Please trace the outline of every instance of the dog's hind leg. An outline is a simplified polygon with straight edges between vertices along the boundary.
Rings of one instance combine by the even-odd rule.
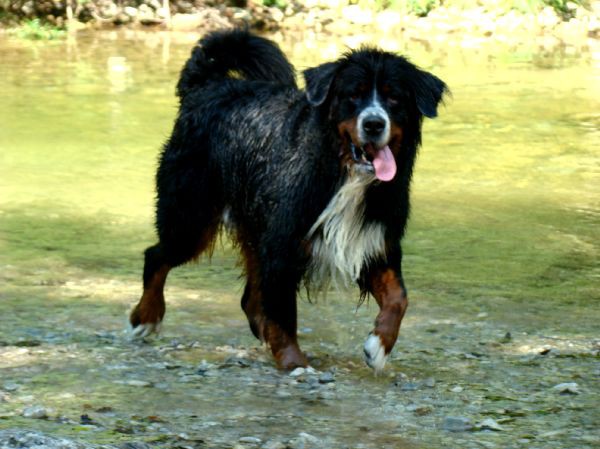
[[[144,289],[142,297],[130,314],[130,323],[132,327],[132,335],[135,337],[144,337],[154,333],[158,333],[163,318],[165,313],[165,304],[163,291],[167,276],[171,268],[164,260],[164,256],[159,243],[146,249],[143,276],[143,285]]]
[[[369,269],[365,276],[366,285],[360,287],[366,289],[374,296],[380,308],[380,312],[376,317],[374,330],[369,335],[364,346],[365,362],[377,372],[381,371],[384,367],[388,357],[397,339],[401,323],[408,305],[408,300],[401,273],[401,251],[398,245],[390,254],[387,261]]]
[[[204,251],[212,246],[220,224],[219,216],[214,210],[213,213],[201,215],[197,214],[193,220],[178,221],[176,225],[170,221],[160,221],[159,232],[160,242],[145,251],[145,259],[143,275],[143,293],[141,299],[131,312],[129,320],[132,327],[132,336],[137,337],[145,337],[153,333],[158,333],[166,310],[164,295],[164,288],[167,276],[171,269],[183,264],[197,257]]]

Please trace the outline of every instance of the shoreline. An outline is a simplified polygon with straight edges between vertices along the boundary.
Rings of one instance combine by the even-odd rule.
[[[388,9],[377,11],[357,5],[341,4],[340,0],[308,0],[303,4],[290,4],[284,9],[251,4],[244,8],[231,6],[205,7],[193,12],[165,12],[163,7],[150,11],[144,3],[135,12],[133,7],[125,7],[121,10],[113,9],[114,16],[108,17],[105,12],[102,20],[91,19],[84,23],[70,14],[71,19],[51,17],[49,22],[71,34],[83,30],[116,30],[193,32],[199,35],[217,29],[238,26],[246,26],[255,31],[269,33],[303,32],[339,36],[349,36],[365,34],[388,36],[400,33],[406,38],[441,43],[468,48],[476,48],[487,43],[496,43],[508,46],[534,44],[548,50],[566,48],[576,52],[589,50],[596,53],[600,47],[600,1],[591,2],[587,8],[572,3],[567,17],[563,17],[551,7],[545,7],[541,11],[525,13],[512,9],[493,8],[489,5],[463,9],[451,6],[438,6],[422,17],[403,11]],[[27,18],[12,25],[0,24],[0,33],[11,33],[27,27]]]

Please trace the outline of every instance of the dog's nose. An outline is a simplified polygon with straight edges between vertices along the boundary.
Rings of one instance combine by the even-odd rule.
[[[381,134],[385,127],[385,123],[384,119],[378,116],[369,116],[364,119],[363,124],[363,130],[368,136],[375,137]]]

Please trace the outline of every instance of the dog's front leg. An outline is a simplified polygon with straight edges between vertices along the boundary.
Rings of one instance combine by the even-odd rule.
[[[374,330],[370,334],[365,343],[364,350],[366,363],[377,372],[382,370],[393,347],[398,337],[401,322],[408,305],[408,300],[403,283],[400,269],[395,269],[388,266],[380,266],[367,273],[367,287],[378,303],[380,310],[376,318]]]

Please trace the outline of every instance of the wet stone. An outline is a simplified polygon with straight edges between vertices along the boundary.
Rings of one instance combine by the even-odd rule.
[[[128,380],[123,383],[126,384],[126,385],[136,387],[150,387],[152,384],[150,382],[132,379],[133,380]]]
[[[428,378],[423,381],[423,385],[428,388],[434,388],[436,384],[435,378],[431,377],[429,378]]]
[[[447,431],[452,432],[462,432],[467,431],[472,429],[473,427],[472,423],[470,419],[466,417],[454,416],[449,416],[444,419],[442,424],[442,428]]]
[[[333,373],[330,372],[326,372],[319,376],[319,380],[318,378],[319,383],[324,384],[335,382],[335,379]]]
[[[476,428],[480,430],[485,430],[500,431],[504,430],[502,426],[495,421],[494,419],[488,418],[482,421],[476,425]]]
[[[322,443],[320,439],[313,435],[304,432],[300,432],[298,437],[293,439],[288,442],[288,447],[291,449],[319,449],[322,447]]]
[[[416,404],[414,404],[407,407],[407,411],[412,411],[415,415],[420,416],[424,416],[432,413],[433,409],[434,408],[428,405]]]
[[[229,357],[218,368],[235,367],[247,368],[252,366],[252,362],[249,360],[244,358],[238,357]]]
[[[20,387],[20,385],[16,383],[12,382],[8,382],[4,384],[3,384],[2,388],[4,391],[11,392],[18,390]]]
[[[150,448],[152,447],[145,443],[139,442],[129,442],[123,444],[119,446],[119,449],[152,449]]]
[[[569,382],[571,383],[564,383],[558,384],[553,387],[552,386],[552,390],[561,394],[578,394],[580,393],[579,389],[578,384],[574,382]]]
[[[288,391],[284,389],[279,389],[275,391],[275,395],[280,398],[287,398],[292,396],[291,392]]]
[[[251,436],[244,436],[246,437],[242,437],[237,440],[241,443],[252,444],[257,445],[261,443],[262,441],[260,438]]]
[[[48,417],[48,413],[47,409],[42,406],[32,406],[30,407],[26,407],[23,411],[22,416],[26,418],[35,419],[47,419]]]
[[[306,371],[306,369],[301,367],[298,367],[290,372],[289,375],[289,376],[293,377],[297,377],[303,375]]]
[[[265,444],[261,446],[261,449],[286,449],[287,446],[283,442],[274,440],[272,440],[265,443]]]
[[[0,448],[5,448],[9,449],[16,448],[39,449],[116,449],[116,446],[111,446],[107,445],[99,446],[71,440],[64,438],[51,437],[35,431],[21,430],[0,430]]]
[[[401,384],[400,385],[400,390],[403,391],[414,391],[418,390],[420,386],[418,383],[414,382],[405,382]]]

